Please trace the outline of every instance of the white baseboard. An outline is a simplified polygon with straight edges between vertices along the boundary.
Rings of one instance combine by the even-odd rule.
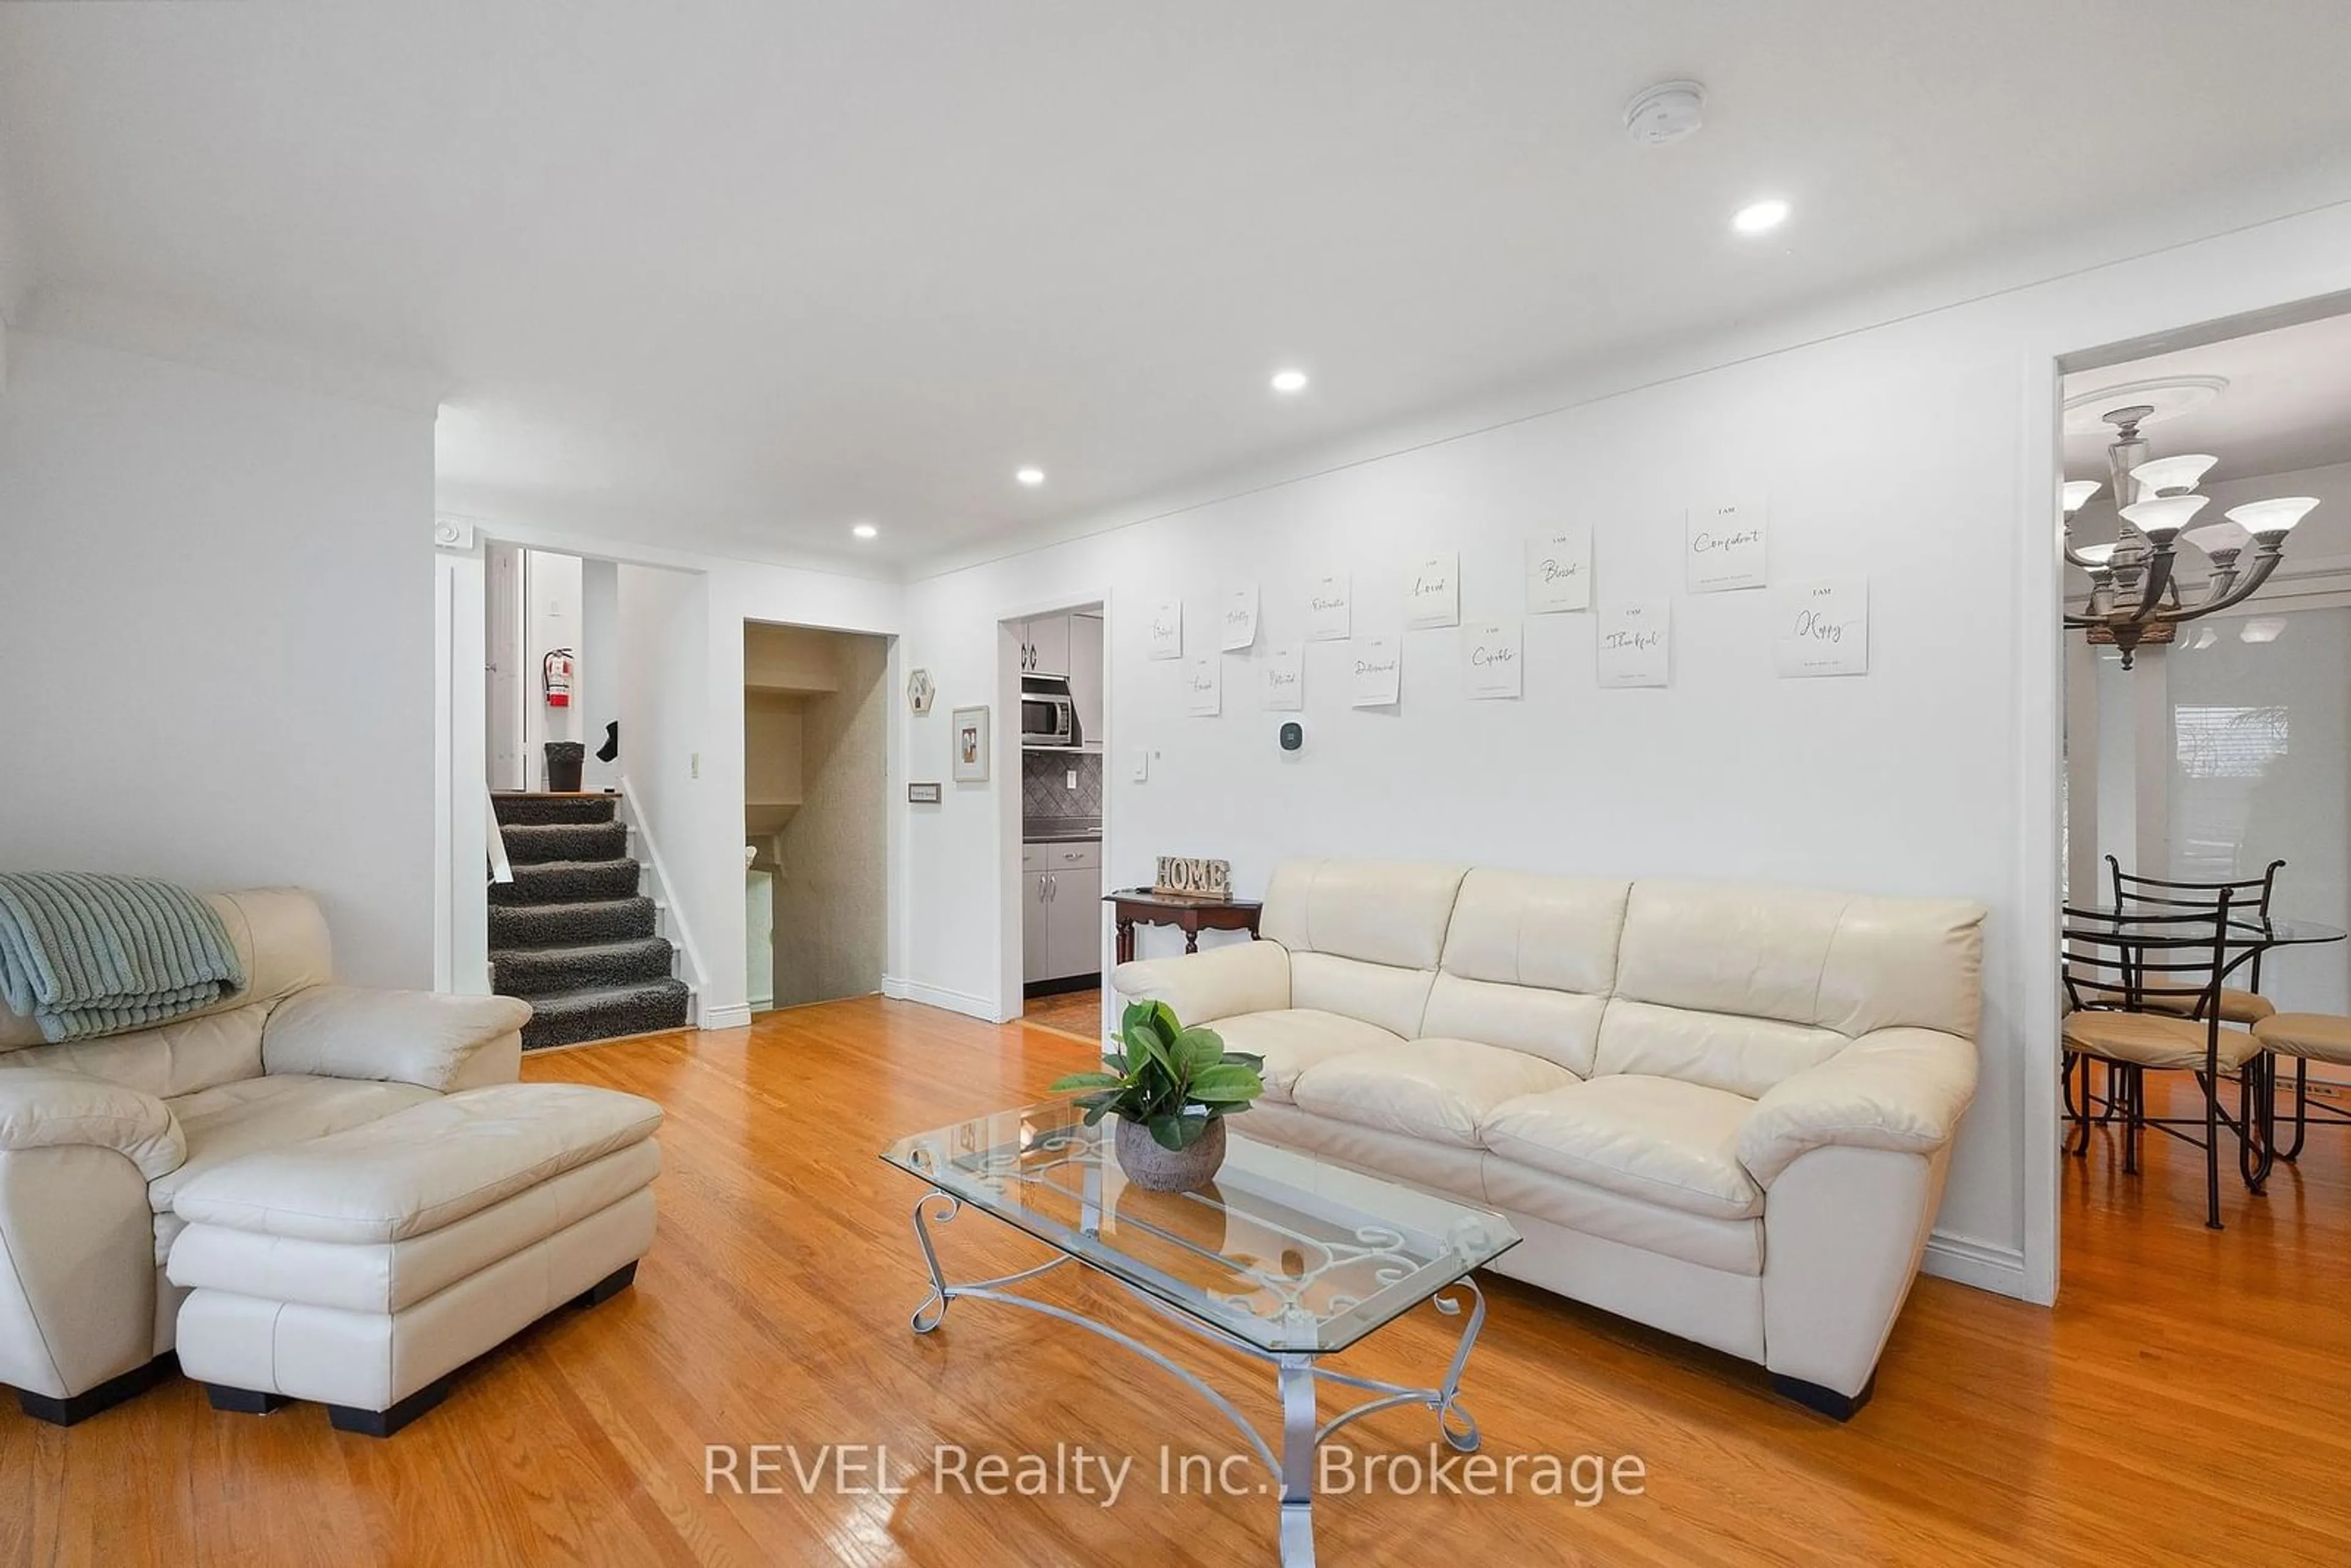
[[[995,1000],[905,978],[885,975],[882,979],[881,993],[889,999],[911,1001],[956,1012],[990,1022],[998,1022]]]
[[[1938,1231],[1931,1235],[1926,1246],[1921,1265],[1922,1272],[1995,1293],[2020,1299],[2028,1299],[2026,1273],[2022,1249]]]
[[[747,1003],[723,1007],[709,1007],[703,1009],[697,1027],[705,1030],[749,1027],[752,1020],[752,1010]]]

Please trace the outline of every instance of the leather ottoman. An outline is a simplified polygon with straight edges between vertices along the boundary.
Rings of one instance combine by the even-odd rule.
[[[173,1208],[187,1226],[172,1244],[167,1270],[172,1283],[193,1289],[180,1311],[178,1353],[183,1373],[206,1385],[214,1408],[266,1414],[293,1398],[327,1404],[337,1428],[387,1437],[444,1397],[451,1374],[568,1301],[590,1306],[626,1288],[653,1237],[660,1107],[635,1095],[570,1084],[510,1084],[449,1094],[348,1131],[235,1160],[181,1186]]]

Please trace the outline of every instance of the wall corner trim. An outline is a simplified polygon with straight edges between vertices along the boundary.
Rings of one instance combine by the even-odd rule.
[[[1921,1267],[1925,1273],[1985,1291],[2028,1301],[2035,1301],[2030,1292],[2022,1249],[1937,1230],[1926,1243]]]
[[[1000,1022],[994,998],[983,998],[898,977],[884,975],[881,986],[882,995],[888,999],[910,1001],[963,1014],[990,1022]]]

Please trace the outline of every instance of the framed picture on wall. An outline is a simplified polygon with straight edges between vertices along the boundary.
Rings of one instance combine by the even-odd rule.
[[[985,706],[958,707],[952,711],[953,779],[958,783],[988,781],[991,746],[990,710]]]

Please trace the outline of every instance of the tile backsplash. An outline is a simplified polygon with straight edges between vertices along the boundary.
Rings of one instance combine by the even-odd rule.
[[[1100,818],[1103,813],[1102,757],[1099,755],[1031,751],[1023,753],[1022,783],[1022,811],[1024,821],[1071,818]],[[1077,787],[1071,788],[1068,781],[1074,773]]]

